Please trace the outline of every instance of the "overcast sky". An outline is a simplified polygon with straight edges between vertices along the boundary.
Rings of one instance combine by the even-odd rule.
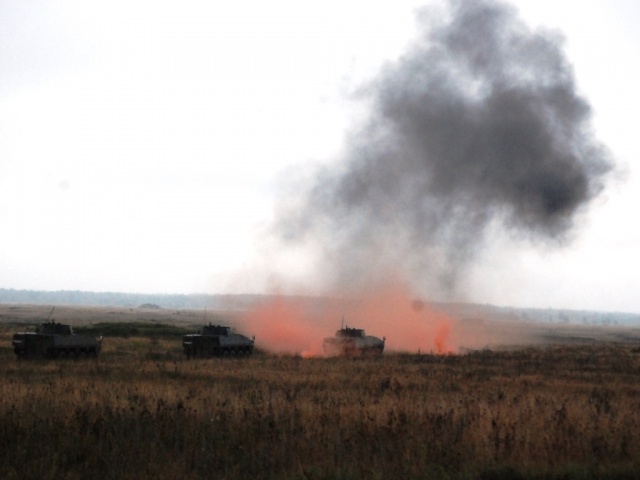
[[[349,133],[367,117],[367,102],[359,101],[359,88],[376,77],[382,67],[400,57],[418,34],[415,9],[435,2],[399,1],[300,2],[296,1],[76,1],[0,0],[0,288],[158,293],[266,293],[298,282],[305,293],[313,293],[314,264],[308,251],[283,251],[266,237],[275,212],[298,183],[321,165],[340,165]],[[459,300],[502,305],[640,312],[639,278],[640,256],[640,145],[637,132],[640,107],[640,3],[634,0],[591,0],[580,2],[513,0],[523,20],[533,28],[547,28],[564,37],[563,50],[573,66],[578,92],[591,104],[593,133],[609,150],[616,166],[604,190],[578,219],[568,244],[542,246],[493,231],[456,290]]]

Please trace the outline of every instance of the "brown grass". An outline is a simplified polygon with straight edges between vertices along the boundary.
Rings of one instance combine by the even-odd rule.
[[[244,359],[214,359],[187,361],[180,352],[180,339],[108,338],[98,360],[16,361],[9,347],[13,325],[0,327],[0,478],[78,479],[315,478],[563,478],[631,478],[640,468],[640,349],[628,344],[561,345],[500,351],[482,351],[459,355],[386,355],[381,358],[335,359],[258,355]]]

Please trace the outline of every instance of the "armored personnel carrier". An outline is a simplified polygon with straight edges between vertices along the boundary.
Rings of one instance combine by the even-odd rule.
[[[12,345],[18,358],[25,357],[38,357],[55,358],[61,355],[77,357],[83,354],[96,357],[100,352],[102,344],[102,337],[96,338],[80,334],[74,334],[71,326],[47,319],[47,321],[37,326],[35,332],[22,332],[13,334]]]
[[[214,356],[245,355],[249,355],[253,352],[255,337],[251,339],[241,334],[233,334],[229,326],[214,325],[210,324],[206,325],[196,334],[188,334],[183,337],[183,345],[184,353],[189,357],[209,357]]]
[[[336,331],[335,336],[323,339],[323,347],[325,355],[332,356],[347,356],[370,355],[377,356],[383,353],[386,337],[380,338],[373,336],[366,336],[364,329],[352,328],[346,326]]]

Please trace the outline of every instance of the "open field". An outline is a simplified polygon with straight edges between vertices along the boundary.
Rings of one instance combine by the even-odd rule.
[[[491,321],[491,319],[475,318],[471,320],[465,319],[456,323],[455,329],[463,337],[471,339],[470,350],[519,348],[537,345],[562,344],[579,344],[590,345],[608,343],[640,344],[640,328],[625,326],[609,326],[541,323],[510,320]],[[51,317],[57,321],[71,324],[77,332],[83,329],[100,333],[99,325],[127,323],[149,324],[150,328],[160,325],[169,325],[195,332],[205,321],[233,326],[241,333],[249,335],[255,334],[251,326],[244,323],[239,311],[213,311],[182,309],[113,307],[56,305]],[[13,325],[22,329],[34,326],[46,320],[51,312],[52,306],[34,305],[0,304],[0,324]],[[340,324],[333,319],[322,324],[322,335],[331,335]],[[393,338],[394,332],[379,328],[373,332]],[[258,334],[255,345],[260,349],[262,337]],[[282,325],[271,326],[267,320],[268,327],[263,329],[277,328]],[[461,341],[461,351],[465,352],[465,341]],[[398,325],[399,333],[404,333],[402,326]]]
[[[281,478],[634,478],[640,470],[640,337],[637,330],[528,326],[527,337],[540,340],[534,346],[515,345],[454,355],[385,354],[382,358],[339,359],[260,354],[244,359],[185,360],[181,352],[179,334],[107,337],[99,358],[17,361],[11,350],[11,334],[25,324],[40,322],[50,308],[3,306],[0,310],[0,478],[80,479]],[[74,325],[131,321],[178,325],[199,325],[202,312],[171,313],[162,311],[109,313],[109,309],[91,314],[75,312]],[[62,308],[56,307],[56,321],[69,320]],[[498,333],[501,325],[488,325]]]
[[[204,318],[204,311],[154,308],[98,307],[88,306],[76,306],[56,305],[51,316],[55,321],[71,324],[74,328],[78,326],[84,326],[101,323],[141,322],[174,324],[179,325],[198,325],[202,323]],[[52,310],[52,306],[32,305],[0,304],[0,324],[5,323],[33,325],[43,322],[47,319]],[[216,312],[208,312],[206,321],[222,321],[233,317],[234,313]]]

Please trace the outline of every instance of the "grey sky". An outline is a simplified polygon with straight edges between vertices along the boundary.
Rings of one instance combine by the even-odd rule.
[[[349,138],[369,117],[367,99],[353,100],[353,92],[377,76],[381,66],[403,55],[419,33],[414,12],[421,2],[326,2],[312,7],[296,2],[148,2],[0,1],[0,216],[3,228],[0,252],[0,288],[67,289],[150,292],[256,292],[282,285],[313,291],[321,264],[321,237],[296,248],[281,250],[277,241],[265,237],[281,199],[314,176],[312,172],[327,165],[339,166],[349,152]],[[460,299],[509,305],[639,311],[636,265],[640,264],[640,228],[634,218],[640,203],[640,154],[634,129],[640,107],[640,38],[636,28],[640,7],[635,1],[560,2],[523,0],[512,2],[531,28],[544,27],[565,38],[562,48],[573,69],[576,91],[591,104],[594,139],[605,145],[620,166],[606,188],[573,223],[572,240],[562,246],[523,242],[487,223],[483,250],[458,282]]]

